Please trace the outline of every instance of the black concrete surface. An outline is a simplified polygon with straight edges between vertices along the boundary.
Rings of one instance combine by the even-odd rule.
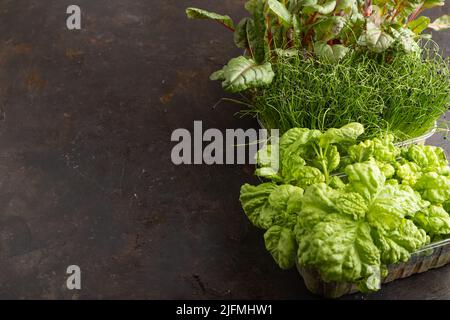
[[[278,269],[264,248],[262,234],[250,225],[241,210],[238,200],[240,184],[254,181],[252,166],[175,166],[170,162],[171,134],[176,127],[192,130],[193,120],[203,120],[203,128],[249,128],[258,126],[256,121],[233,116],[240,108],[227,102],[211,108],[224,94],[219,85],[208,80],[209,74],[240,51],[233,48],[232,35],[217,24],[185,20],[184,8],[189,5],[199,6],[230,14],[237,18],[243,17],[242,1],[76,0],[0,0],[0,299],[103,299],[171,298],[216,299],[240,298],[269,299],[317,299],[306,288],[296,270],[284,271]],[[450,267],[445,267],[387,285],[378,293],[371,295],[351,295],[349,299],[449,299]],[[65,22],[68,4],[78,4],[82,9],[82,31],[67,31]],[[80,265],[82,272],[82,290],[70,292],[66,287],[66,267],[72,264]],[[448,33],[442,33],[436,38],[448,53],[449,47]],[[433,142],[443,146],[444,140],[435,136]],[[448,6],[441,9],[441,13],[448,12]]]

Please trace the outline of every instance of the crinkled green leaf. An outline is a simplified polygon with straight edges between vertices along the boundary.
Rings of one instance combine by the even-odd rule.
[[[291,154],[288,156],[283,156],[281,163],[282,168],[281,171],[283,180],[287,183],[290,183],[296,180],[299,175],[299,170],[301,170],[300,168],[304,167],[306,164],[305,160],[301,157],[295,154]]]
[[[264,235],[264,239],[266,248],[270,253],[280,268],[284,269],[288,269],[294,266],[295,262],[296,255],[297,245],[293,231],[287,228],[282,227],[278,226],[273,226],[267,230]]]
[[[263,167],[261,168],[257,168],[255,171],[255,175],[259,177],[265,178],[271,180],[275,182],[282,182],[283,180],[281,176],[279,175],[278,171],[275,170],[271,167]]]
[[[409,186],[389,185],[385,185],[373,198],[369,205],[368,212],[366,216],[370,225],[380,229],[392,231],[400,227],[403,218],[407,216],[414,216],[414,214],[430,204],[429,203],[421,199],[419,195],[412,190]]]
[[[364,133],[364,127],[359,123],[354,122],[346,125],[338,129],[334,128],[329,129],[324,133],[320,137],[319,143],[322,148],[330,144],[339,143],[345,143],[354,142],[360,135]]]
[[[258,227],[265,230],[269,229],[271,226],[280,224],[289,223],[290,221],[289,216],[282,211],[278,210],[273,207],[267,202],[261,209],[257,218],[253,224]]]
[[[300,167],[306,165],[306,162],[299,154],[295,153],[282,153],[282,159],[281,163],[284,171],[285,176],[288,180],[292,180],[295,179],[295,175],[289,175],[288,171],[294,171],[298,169],[298,167]]]
[[[345,192],[340,195],[335,201],[336,209],[337,207],[338,212],[345,214],[351,217],[355,220],[364,218],[366,213],[368,209],[367,204],[364,198],[360,194],[353,192]]]
[[[293,198],[300,203],[297,204],[291,202],[291,208],[294,207],[299,208],[301,205],[301,201],[304,191],[302,188],[290,185],[281,185],[274,189],[268,198],[269,204],[277,210],[282,211],[287,211],[289,202]]]
[[[367,161],[369,162],[357,163],[353,164],[346,167],[345,172],[348,176],[350,189],[357,192],[364,197],[368,201],[372,200],[374,196],[383,189],[386,179],[374,161]]]
[[[392,177],[395,173],[395,168],[390,164],[385,162],[377,161],[376,160],[377,165],[384,176],[388,179]]]
[[[347,186],[346,185],[343,181],[339,176],[332,176],[331,178],[330,176],[329,186],[333,188],[334,189],[343,189]]]
[[[373,155],[376,160],[384,162],[391,162],[395,161],[398,156],[399,156],[400,152],[399,148],[395,146],[393,142],[395,138],[391,135],[384,135],[377,138],[372,139],[374,146],[374,153]]]
[[[234,29],[234,24],[231,18],[227,15],[222,15],[212,12],[208,12],[208,11],[196,8],[191,7],[186,9],[186,14],[188,18],[193,19],[209,19],[214,20],[225,25],[226,26],[232,29]]]
[[[326,149],[326,150],[324,154],[324,160],[326,164],[326,166],[329,172],[333,171],[334,170],[339,167],[340,161],[340,155],[336,146],[331,146]]]
[[[417,182],[415,186],[415,190],[419,191],[423,198],[429,201],[434,204],[441,204],[449,200],[450,200],[450,177],[444,176],[439,174],[435,172],[429,172],[422,175]]]
[[[258,167],[255,172],[255,175],[269,179],[270,179],[276,182],[281,182],[282,178],[279,172],[280,161],[279,159],[278,144],[265,144],[256,154],[256,160]]]
[[[313,165],[318,168],[322,170],[324,170],[324,166],[326,168],[327,172],[331,172],[337,168],[339,168],[338,167],[340,163],[340,155],[336,146],[332,145],[333,146],[330,146],[324,151],[322,156],[318,155],[313,161]]]
[[[374,152],[374,144],[372,140],[367,140],[363,142],[358,143],[360,144],[353,145],[348,148],[348,152],[349,156],[353,162],[363,162],[367,161],[373,156]]]
[[[436,168],[436,171],[439,175],[450,176],[450,166],[446,165],[448,166],[443,166]]]
[[[297,128],[294,128],[287,131],[279,140],[279,147],[281,159],[281,174],[285,183],[290,183],[301,187],[305,187],[314,183],[325,182],[325,178],[321,171],[313,167],[305,165],[306,163],[303,157],[309,158],[313,152],[312,145],[321,134],[319,130],[313,130]]]
[[[295,212],[296,216],[300,211],[301,213],[303,195],[304,193],[303,189],[298,188],[301,189],[301,192],[295,192],[291,194],[287,202],[286,212],[290,214]],[[294,223],[295,225],[297,221],[297,217],[295,217],[295,221]]]
[[[325,178],[322,172],[318,169],[314,167],[308,166],[298,166],[296,165],[288,166],[283,163],[282,171],[282,175],[283,179],[286,183],[291,183],[297,186],[302,187],[307,187],[307,186],[325,181]]]
[[[325,178],[322,172],[318,169],[314,167],[308,166],[304,166],[299,172],[298,176],[294,182],[295,185],[305,187],[314,184],[320,183],[325,181]]]
[[[415,163],[421,167],[424,172],[436,171],[441,167],[448,167],[448,162],[446,158],[445,153],[443,149],[438,147],[426,145],[421,146],[419,145],[412,145],[407,149],[403,149],[405,150],[402,154],[405,158]]]
[[[440,235],[445,235],[450,234],[450,217],[448,213],[444,209],[442,206],[437,206],[433,205],[429,207],[418,213],[414,217],[414,223],[426,231],[429,235],[433,236]]]
[[[381,253],[381,263],[390,264],[407,261],[410,257],[410,253],[417,250],[429,242],[429,238],[426,234],[424,230],[417,228],[411,220],[405,219],[400,219],[399,223],[397,228],[390,230],[381,229],[377,228],[372,230],[372,233],[374,241]]]
[[[297,213],[301,207],[301,200],[303,193],[303,189],[290,185],[279,185],[270,194],[267,202],[261,210],[259,218],[255,224],[261,228],[267,229],[274,225],[282,226],[284,227],[293,228],[297,222]]]
[[[354,162],[361,162],[368,161],[372,157],[379,161],[386,162],[391,162],[395,161],[397,157],[400,153],[400,150],[393,144],[394,138],[392,135],[384,135],[384,136],[372,139],[373,140],[367,140],[356,145],[350,146],[348,150],[349,155]]]
[[[263,167],[272,166],[274,161],[279,161],[278,148],[278,144],[270,144],[266,143],[262,148],[257,151],[256,156],[256,160],[257,164],[259,167]]]
[[[317,139],[321,136],[321,132],[318,130],[312,130],[304,128],[292,128],[283,134],[279,141],[280,151],[284,155],[282,156],[287,156],[291,154],[297,154],[301,156],[305,156],[310,149],[311,144],[317,141]]]
[[[266,203],[262,208],[258,219],[255,225],[258,227],[266,230],[275,225],[289,228],[293,228],[297,222],[297,215],[289,212],[285,210],[280,210],[275,208],[268,203]]]
[[[278,186],[272,183],[264,183],[257,186],[246,184],[241,187],[240,201],[245,213],[253,225],[263,229],[267,229],[274,225],[277,225],[291,228],[296,224],[297,218],[296,213],[301,206],[301,198],[304,191],[300,188],[289,185],[282,185]]]
[[[407,162],[403,164],[397,164],[396,173],[397,177],[401,179],[402,183],[412,186],[414,186],[419,178],[420,178],[422,174],[421,169],[416,163],[412,162]]]
[[[232,92],[238,92],[253,88],[265,86],[272,82],[274,75],[270,62],[259,65],[253,60],[242,56],[230,60],[230,61],[223,69],[216,72],[211,75],[211,80],[222,80],[222,87],[226,90]]]
[[[301,266],[310,267],[318,270],[323,280],[327,282],[335,281],[340,282],[348,282],[359,283],[360,289],[367,291],[378,290],[380,286],[380,254],[378,249],[373,243],[370,233],[370,227],[364,221],[355,221],[337,214],[332,214],[327,217],[325,221],[317,223],[309,232],[301,236],[298,251],[298,261]]]
[[[306,188],[302,199],[302,208],[298,220],[300,229],[310,230],[314,225],[323,220],[326,215],[338,211],[335,202],[340,195],[338,191],[331,188],[324,183],[318,183],[310,186]]]
[[[385,183],[385,185],[388,185],[399,186],[399,181],[395,179],[387,179]]]
[[[259,221],[261,212],[264,206],[268,203],[268,199],[271,193],[277,188],[276,184],[272,183],[264,183],[259,185],[255,186],[249,184],[245,184],[241,187],[240,194],[240,201],[243,209],[252,224],[259,227]]]
[[[386,236],[382,230],[373,229],[375,230],[372,233],[374,241],[381,253],[381,262],[386,264],[390,264],[397,263],[403,261],[407,261],[410,257],[410,252],[405,248],[398,244],[388,236]]]

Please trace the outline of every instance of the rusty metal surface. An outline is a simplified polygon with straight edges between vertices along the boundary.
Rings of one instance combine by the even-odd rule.
[[[193,120],[203,120],[204,127],[225,128],[248,128],[257,126],[256,121],[234,117],[237,105],[225,103],[213,110],[212,106],[224,95],[218,84],[208,81],[208,75],[225,61],[240,52],[232,48],[232,35],[213,23],[186,21],[183,8],[189,4],[228,13],[235,17],[243,16],[242,1],[235,0],[217,3],[203,1],[95,0],[78,0],[83,13],[81,31],[67,31],[65,24],[65,11],[71,0],[0,0],[0,298],[74,299],[213,298],[316,299],[306,289],[296,270],[284,271],[277,268],[264,248],[262,236],[244,217],[238,201],[239,188],[242,183],[252,180],[252,166],[175,166],[170,161],[170,135],[173,129],[183,127],[192,130]],[[378,293],[369,296],[353,295],[352,299],[449,298],[450,267],[439,269],[388,284]],[[76,264],[82,268],[82,291],[69,291],[66,287],[66,266]],[[441,34],[438,40],[448,49],[448,37]],[[433,137],[436,144],[445,143],[440,137]]]

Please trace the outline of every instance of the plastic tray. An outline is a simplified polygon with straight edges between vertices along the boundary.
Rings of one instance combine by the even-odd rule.
[[[411,254],[410,259],[406,262],[388,266],[388,275],[382,281],[382,283],[387,283],[392,281],[410,276],[417,273],[421,273],[434,268],[442,267],[450,262],[450,238],[430,244]],[[306,286],[312,293],[329,298],[337,298],[347,294],[355,293],[359,291],[357,287],[353,283],[333,282],[324,282],[321,278],[320,274],[316,269],[307,268],[297,265],[297,269],[303,278]],[[434,135],[437,129],[437,122],[432,129],[424,135],[414,138],[395,143],[396,146],[403,147],[414,144],[419,145],[424,145],[427,139]],[[266,129],[258,117],[257,120],[262,129]],[[345,173],[336,173],[332,175],[345,176]]]
[[[388,265],[388,276],[382,280],[382,283],[387,283],[399,279],[408,277],[414,274],[421,273],[431,269],[438,268],[450,263],[450,238],[432,243],[413,253],[408,261],[403,263]],[[329,298],[337,298],[347,294],[355,293],[359,291],[355,285],[351,283],[337,282],[324,282],[321,278],[320,273],[316,270],[311,268],[307,268],[297,265],[297,269],[302,276],[306,286],[309,290],[315,294]]]
[[[415,144],[416,145],[425,145],[427,139],[428,139],[436,133],[437,127],[437,122],[435,122],[435,124],[433,128],[425,134],[418,137],[394,143],[395,146],[400,147],[404,147],[406,146]]]

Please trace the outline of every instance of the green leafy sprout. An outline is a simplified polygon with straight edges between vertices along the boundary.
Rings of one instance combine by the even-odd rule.
[[[244,184],[241,188],[240,200],[244,211],[252,224],[264,230],[265,246],[277,264],[283,269],[291,268],[296,264],[303,268],[314,269],[325,282],[355,283],[362,292],[379,290],[389,265],[407,261],[413,253],[433,241],[450,237],[450,169],[443,150],[437,147],[413,145],[401,148],[394,146],[392,135],[385,135],[362,141],[363,126],[358,123],[351,123],[338,129],[332,128],[324,132],[300,128],[293,128],[287,131],[275,145],[267,145],[258,151],[257,158],[258,168],[255,173],[266,181],[258,185]],[[263,155],[272,150],[279,150],[279,172],[262,169],[274,167]],[[337,175],[344,170],[345,176]]]
[[[276,128],[283,132],[295,127],[302,127],[323,130],[342,126],[349,122],[355,121],[365,124],[365,137],[372,137],[382,132],[390,132],[399,140],[420,136],[433,128],[435,122],[447,109],[450,103],[450,88],[448,62],[437,53],[435,48],[430,41],[428,47],[423,54],[428,57],[424,59],[413,54],[394,54],[387,63],[382,56],[368,52],[362,54],[350,53],[336,64],[296,55],[289,57],[280,57],[276,66],[276,73],[270,86],[252,91],[251,99],[243,97],[249,106],[241,114],[258,117],[267,129]]]

